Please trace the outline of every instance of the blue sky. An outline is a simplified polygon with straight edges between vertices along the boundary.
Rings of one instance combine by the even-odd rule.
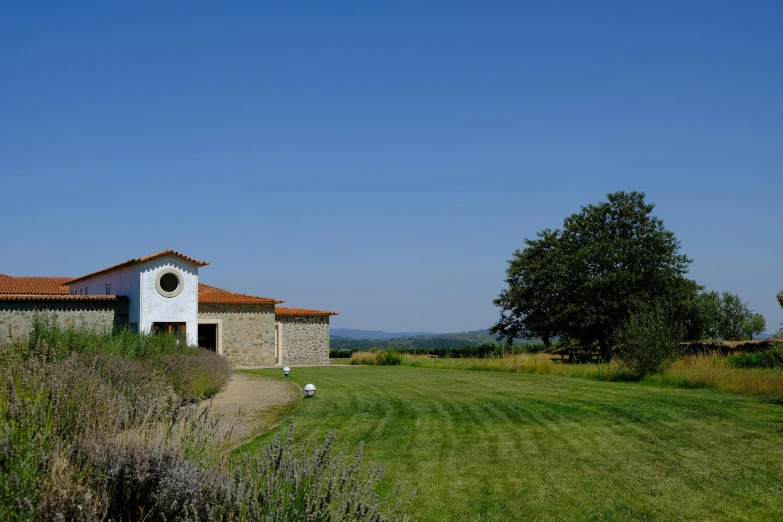
[[[169,247],[212,263],[201,271],[201,281],[236,291],[285,299],[288,305],[338,310],[332,326],[389,330],[461,331],[488,327],[498,315],[490,300],[502,289],[506,259],[540,228],[560,226],[564,217],[616,190],[644,190],[694,261],[690,275],[707,288],[737,292],[766,317],[771,332],[783,319],[774,296],[783,286],[783,5],[779,2],[471,2],[381,2],[113,3],[16,2],[0,6],[0,274],[74,276]]]

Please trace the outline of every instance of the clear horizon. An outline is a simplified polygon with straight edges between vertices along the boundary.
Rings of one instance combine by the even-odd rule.
[[[17,276],[76,276],[169,247],[212,264],[199,271],[203,283],[239,292],[285,299],[287,306],[336,310],[331,326],[393,332],[459,332],[488,328],[499,314],[491,302],[504,286],[504,270],[512,252],[541,229],[560,227],[567,216],[617,190],[643,190],[693,261],[689,276],[708,289],[737,293],[767,319],[767,332],[775,332],[783,318],[774,294],[783,289],[781,206],[783,199],[783,8],[778,1],[741,4],[701,2],[638,5],[616,2],[565,5],[476,4],[457,2],[381,5],[360,2],[264,5],[242,1],[228,5],[17,3],[0,7],[3,79],[0,83],[0,169],[3,191],[0,273]]]

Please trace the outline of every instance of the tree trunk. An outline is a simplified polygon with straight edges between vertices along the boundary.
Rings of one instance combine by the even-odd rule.
[[[548,349],[550,348],[552,344],[549,336],[542,336],[541,339],[544,344],[546,349]]]
[[[598,340],[602,360],[607,363],[611,361],[612,353],[611,355],[610,347],[606,338],[601,336]]]

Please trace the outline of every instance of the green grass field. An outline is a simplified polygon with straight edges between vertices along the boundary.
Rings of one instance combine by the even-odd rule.
[[[707,389],[681,389],[553,376],[399,367],[295,367],[288,378],[302,386],[310,381],[319,388],[315,397],[300,401],[293,411],[298,439],[322,437],[335,428],[339,442],[365,442],[365,460],[384,463],[387,473],[382,486],[387,492],[400,483],[403,492],[419,491],[410,509],[417,520],[783,520],[783,410],[783,406]],[[241,449],[251,451],[272,438],[274,431],[258,438]],[[256,370],[261,375],[282,378],[279,370]]]

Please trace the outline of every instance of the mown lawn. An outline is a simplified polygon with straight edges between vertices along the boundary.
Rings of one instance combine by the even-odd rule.
[[[417,520],[783,520],[783,413],[783,406],[705,389],[690,390],[552,376],[417,368],[359,366],[294,368],[289,378],[301,386],[311,381],[319,388],[314,398],[303,400],[294,408],[297,438],[323,437],[335,428],[339,442],[365,442],[365,460],[384,463],[387,473],[382,485],[386,492],[401,483],[403,491],[419,490],[411,509]],[[251,451],[272,438],[273,432],[260,437],[241,449]],[[256,370],[258,374],[282,379],[279,370]]]

